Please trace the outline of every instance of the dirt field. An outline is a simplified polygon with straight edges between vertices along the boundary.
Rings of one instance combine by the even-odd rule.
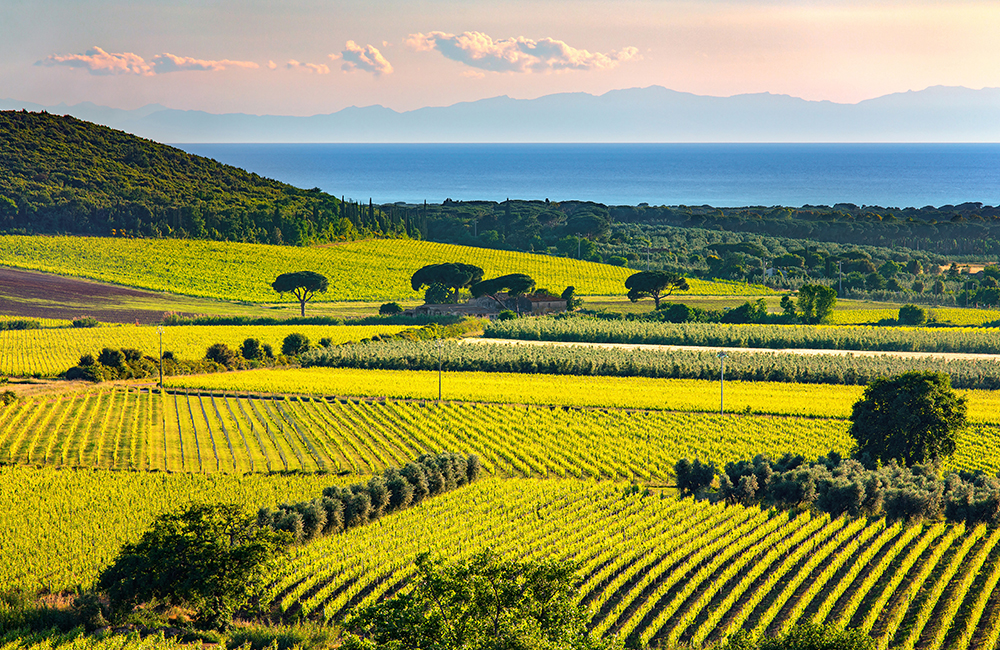
[[[155,323],[161,321],[164,311],[170,310],[170,297],[161,294],[50,274],[32,272],[0,267],[0,313],[10,316],[61,319],[71,319],[84,315],[89,315],[103,322],[126,322]],[[163,308],[155,309],[157,302],[162,302]]]

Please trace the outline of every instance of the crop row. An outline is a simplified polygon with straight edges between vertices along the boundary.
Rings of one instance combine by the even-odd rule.
[[[654,481],[671,480],[675,461],[687,457],[723,463],[750,457],[764,450],[777,455],[788,452],[814,458],[831,450],[846,453],[850,447],[846,421],[830,419],[604,409],[573,409],[455,402],[375,401],[296,396],[262,396],[229,392],[193,394],[176,390],[162,393],[136,389],[113,388],[14,403],[0,410],[0,462],[122,469],[151,469],[205,473],[286,471],[370,473],[397,466],[424,453],[446,451],[479,455],[487,472],[502,476],[584,477]],[[990,425],[979,425],[961,435],[951,468],[1000,470],[1000,431]]]
[[[0,331],[0,373],[21,376],[55,376],[76,365],[83,354],[97,354],[104,347],[137,349],[147,356],[158,358],[160,338],[156,327],[124,325],[92,328],[51,328],[28,330]],[[406,328],[402,326],[336,326],[314,325],[277,325],[273,326],[174,326],[164,328],[162,338],[164,350],[173,352],[180,359],[199,359],[204,357],[207,348],[214,343],[224,343],[236,350],[246,338],[256,338],[272,347],[276,353],[280,353],[282,342],[288,334],[295,332],[305,334],[314,344],[322,338],[329,338],[335,344],[359,340],[377,335],[396,333]]]
[[[494,343],[473,339],[460,342],[390,340],[312,350],[303,359],[303,365],[376,369],[431,370],[441,364],[449,371],[469,371],[668,378],[716,379],[719,375],[720,367],[716,350],[674,350],[653,346],[637,349],[618,344],[549,344],[533,341],[510,341]],[[734,380],[779,382],[866,385],[876,378],[912,371],[932,370],[949,373],[954,387],[1000,389],[1000,359],[942,359],[924,356],[832,354],[799,354],[745,351],[730,351],[726,359],[726,376]]]
[[[451,372],[446,369],[439,378],[443,399],[506,404],[525,404],[572,407],[615,408],[704,412],[717,412],[720,407],[720,381],[714,380],[477,372]],[[168,387],[222,391],[243,391],[426,400],[438,398],[439,373],[435,371],[403,370],[376,370],[313,367],[301,369],[259,369],[239,373],[172,377],[165,380]],[[727,358],[727,373],[724,385],[724,413],[783,415],[847,419],[853,405],[864,394],[862,386],[731,380]],[[997,423],[1000,412],[1000,391],[965,390],[959,392],[967,396],[969,417],[972,421]]]
[[[423,550],[449,560],[464,558],[488,546],[508,557],[526,559],[573,559],[582,568],[578,599],[587,608],[594,633],[621,636],[627,645],[717,642],[737,629],[774,635],[797,623],[814,622],[861,628],[875,637],[880,646],[922,649],[988,647],[1000,630],[1000,620],[992,614],[1000,605],[1000,592],[993,589],[1000,566],[1000,531],[962,526],[886,524],[884,520],[853,519],[708,504],[654,493],[635,493],[618,484],[556,480],[490,479],[374,524],[300,548],[275,574],[269,597],[286,615],[338,620],[349,610],[396,593],[411,578],[413,558]]]
[[[462,262],[482,267],[488,278],[515,272],[530,274],[540,286],[558,292],[572,284],[579,295],[625,294],[624,281],[634,271],[616,266],[549,256],[410,240],[374,240],[349,242],[332,246],[299,247],[193,240],[172,240],[13,236],[0,236],[0,264],[16,267],[88,278],[146,289],[203,297],[254,302],[277,302],[281,300],[271,288],[276,268],[289,271],[307,269],[321,273],[330,279],[330,289],[316,300],[361,300],[372,301],[413,299],[419,296],[409,287],[412,274],[427,263]],[[692,281],[690,294],[729,294],[771,293],[767,289],[739,283],[696,281]]]
[[[890,351],[979,353],[1000,354],[1000,328],[926,328],[904,327],[783,325],[700,323],[670,323],[630,320],[614,320],[577,316],[543,317],[492,322],[486,329],[485,336],[492,338],[556,341],[766,348],[776,349],[789,348]]]
[[[5,634],[0,635],[0,648],[7,650],[90,650],[182,650],[188,646],[178,638],[168,639],[161,636],[148,636],[144,638],[137,634],[123,635],[106,635],[102,636],[88,635],[81,628],[65,633],[54,630],[34,633],[18,630],[9,631]]]

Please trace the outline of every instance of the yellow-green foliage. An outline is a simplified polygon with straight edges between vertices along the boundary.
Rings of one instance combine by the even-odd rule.
[[[313,474],[240,476],[121,472],[85,469],[78,470],[8,466],[0,468],[0,537],[4,560],[0,565],[0,583],[6,588],[65,590],[90,584],[100,570],[114,558],[122,544],[136,541],[157,515],[178,510],[191,503],[241,502],[251,509],[287,501],[307,500],[319,496],[326,485],[350,483],[346,479]]]
[[[276,302],[280,299],[270,286],[279,273],[302,270],[313,270],[329,277],[330,289],[314,299],[326,301],[363,300],[405,300],[419,297],[410,287],[410,276],[424,265],[443,262],[464,262],[482,267],[487,278],[510,273],[527,273],[538,285],[560,293],[565,286],[575,286],[578,294],[625,294],[624,281],[634,271],[614,266],[556,257],[408,240],[372,240],[317,247],[295,247],[192,240],[1,236],[0,241],[0,264],[16,267],[90,278],[134,287],[204,297],[255,302]],[[750,285],[692,280],[690,294],[766,294],[770,290]]]
[[[509,476],[588,476],[619,479],[646,478],[661,480],[672,475],[676,459],[694,455],[726,462],[754,455],[757,442],[776,452],[787,451],[815,457],[832,449],[847,452],[846,422],[828,419],[591,409],[577,411],[539,407],[480,404],[308,399],[289,398],[263,399],[244,395],[160,393],[143,390],[116,388],[18,402],[0,409],[0,461],[65,466],[223,473],[299,470],[366,474],[401,465],[424,453],[445,450],[481,456],[486,471]],[[973,466],[1000,465],[990,453]],[[997,436],[993,434],[982,439],[989,445]]]
[[[1000,310],[960,308],[956,307],[942,307],[924,306],[929,320],[933,320],[938,323],[962,327],[975,327],[1000,322]],[[899,305],[883,308],[855,309],[835,309],[829,317],[829,323],[836,325],[866,325],[875,324],[885,320],[894,320],[898,318],[899,309]]]
[[[0,645],[6,650],[184,650],[193,646],[181,641],[181,637],[167,638],[160,635],[142,637],[137,633],[128,634],[87,635],[82,628],[65,633],[61,633],[54,629],[47,632],[28,632],[20,630],[14,630],[0,636]]]
[[[0,409],[0,461],[65,466],[227,473],[298,470],[365,474],[400,465],[424,453],[446,450],[480,455],[487,472],[512,476],[585,476],[622,479],[664,480],[673,475],[673,465],[680,457],[698,457],[722,464],[764,453],[778,456],[787,452],[814,458],[831,450],[850,452],[847,420],[831,418],[609,409],[576,409],[453,402],[334,400],[291,397],[263,398],[233,392],[212,394],[160,393],[121,387],[18,402]],[[959,436],[958,451],[947,467],[995,473],[1000,467],[1000,428],[979,421]]]
[[[338,620],[354,607],[375,602],[414,574],[413,559],[424,550],[451,563],[489,547],[504,557],[523,560],[573,559],[584,579],[575,596],[586,608],[594,635],[616,635],[634,647],[716,642],[740,628],[758,634],[787,630],[791,625],[812,622],[860,628],[876,637],[881,648],[923,638],[922,649],[966,648],[971,639],[995,639],[1000,629],[1000,618],[984,613],[982,590],[992,591],[1000,571],[1000,531],[940,525],[890,525],[885,521],[708,504],[655,491],[635,493],[622,484],[556,480],[484,480],[345,534],[327,537],[305,548],[276,571],[271,592],[277,610]],[[899,584],[903,593],[891,599]],[[978,575],[980,588],[971,588]]]
[[[718,411],[720,407],[720,383],[710,380],[469,372],[449,372],[445,371],[441,382],[444,399],[488,402],[605,408],[628,408],[704,412]],[[165,381],[168,386],[202,389],[421,399],[437,399],[439,373],[432,371],[373,370],[311,367],[299,369],[261,369],[236,374],[173,377]],[[853,404],[863,395],[864,386],[770,382],[727,381],[725,385],[725,411],[815,417],[848,418]],[[968,397],[969,416],[974,421],[1000,422],[1000,392],[980,390],[957,391]]]
[[[31,375],[54,376],[77,364],[82,354],[98,354],[102,348],[134,348],[153,358],[158,357],[159,335],[156,326],[119,325],[90,328],[53,328],[0,331],[0,373],[25,376]],[[393,334],[407,328],[403,326],[343,326],[309,325],[243,326],[184,326],[163,327],[163,349],[182,359],[199,359],[204,357],[207,348],[214,343],[224,343],[237,351],[246,338],[255,338],[272,346],[276,355],[280,353],[282,342],[288,334],[295,332],[305,334],[314,345],[322,338],[329,338],[336,344],[369,338],[375,335]]]

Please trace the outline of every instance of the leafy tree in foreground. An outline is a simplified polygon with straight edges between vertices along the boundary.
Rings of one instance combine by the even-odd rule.
[[[271,286],[277,293],[291,293],[300,301],[301,317],[305,317],[305,303],[317,293],[325,293],[328,287],[328,279],[321,274],[311,271],[300,271],[279,275]]]
[[[345,650],[370,649],[415,650],[452,650],[561,648],[579,650],[616,647],[617,642],[593,640],[587,630],[584,611],[574,603],[576,584],[574,564],[558,561],[536,562],[505,561],[488,549],[463,562],[448,566],[424,553],[417,558],[417,576],[412,590],[380,603],[363,608],[348,620],[347,627],[363,636],[349,635],[343,646]]]
[[[652,297],[656,308],[658,308],[661,297],[669,296],[675,290],[684,291],[690,289],[686,279],[680,274],[663,271],[641,271],[630,276],[625,282],[625,287],[629,290],[627,295],[631,302],[635,302],[642,298]]]
[[[437,283],[454,291],[450,298],[452,302],[456,301],[460,289],[470,287],[481,280],[484,274],[483,269],[473,265],[458,263],[444,263],[424,266],[411,276],[411,286],[414,291],[418,291],[424,286],[430,287]]]
[[[857,441],[857,456],[885,462],[895,459],[908,466],[951,456],[956,448],[957,431],[966,424],[966,397],[954,394],[948,374],[927,371],[905,373],[894,377],[876,379],[866,389],[862,399],[853,405],[850,434]]]
[[[237,504],[195,505],[184,512],[161,515],[137,543],[125,545],[113,564],[101,573],[98,587],[108,595],[113,612],[120,617],[139,604],[154,601],[168,605],[183,605],[198,609],[198,622],[204,627],[223,628],[229,625],[234,613],[258,595],[265,584],[268,567],[285,553],[291,538],[288,534],[256,525],[256,517]]]

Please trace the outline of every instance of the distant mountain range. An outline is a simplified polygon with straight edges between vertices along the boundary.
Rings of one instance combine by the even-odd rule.
[[[12,100],[0,100],[0,110],[22,109],[70,115],[161,142],[184,143],[209,142],[594,142],[1000,142],[1000,88],[973,89],[938,86],[919,91],[892,94],[854,104],[813,101],[767,93],[723,97],[701,96],[655,86],[612,91],[598,96],[582,93],[561,93],[523,101],[502,96],[477,101],[399,112],[381,106],[351,107],[333,113],[305,117],[239,114],[216,114],[150,105],[133,111],[87,104],[45,106]]]

